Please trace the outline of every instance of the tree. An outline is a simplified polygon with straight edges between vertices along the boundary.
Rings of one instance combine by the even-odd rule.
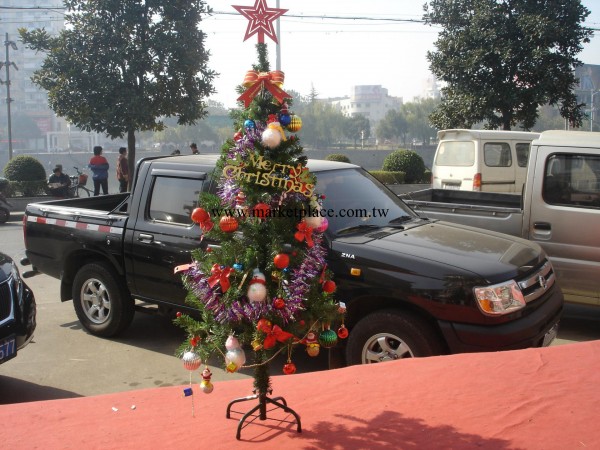
[[[402,112],[395,110],[388,110],[382,120],[378,123],[376,132],[379,139],[384,139],[397,140],[398,138],[403,137],[404,146],[406,143],[406,136],[408,129],[408,123],[406,117]]]
[[[200,225],[203,235],[210,241],[218,241],[220,245],[207,251],[193,251],[194,263],[181,271],[189,294],[186,300],[200,311],[202,320],[181,313],[175,322],[187,331],[188,339],[178,350],[187,369],[195,370],[212,356],[223,355],[225,370],[233,372],[245,367],[254,367],[254,386],[261,408],[261,419],[265,421],[267,396],[270,392],[269,364],[277,353],[287,352],[287,363],[283,367],[284,373],[291,374],[296,370],[291,358],[292,348],[304,344],[312,357],[318,354],[320,345],[331,348],[339,338],[330,326],[340,318],[340,306],[334,299],[335,284],[330,278],[333,274],[326,269],[323,233],[328,225],[320,214],[320,197],[315,191],[316,177],[306,167],[307,160],[296,134],[285,135],[284,128],[294,133],[300,128],[288,112],[288,104],[275,97],[266,89],[260,89],[250,98],[247,107],[234,112],[236,136],[224,143],[215,178],[218,184],[217,194],[201,193],[199,207],[192,212],[192,220]],[[266,44],[259,42],[257,72],[270,72],[266,56]],[[208,367],[203,373],[202,390],[207,393],[213,390]],[[248,366],[242,344],[251,345],[254,362]],[[344,339],[348,334],[343,324],[337,332]],[[276,405],[281,396],[268,401]]]
[[[135,131],[160,130],[165,126],[160,118],[176,116],[178,124],[193,124],[206,114],[203,98],[213,92],[212,83],[215,73],[207,68],[209,54],[204,48],[205,35],[198,27],[202,15],[211,12],[202,0],[175,1],[159,0],[152,2],[137,0],[65,0],[67,28],[54,38],[43,29],[19,30],[22,40],[31,49],[48,53],[42,67],[34,73],[33,82],[48,91],[49,105],[57,114],[83,130],[104,133],[112,138],[122,138],[127,134],[129,167],[135,167]]]
[[[581,124],[584,113],[574,94],[574,89],[577,84],[573,69],[582,63],[575,57],[582,49],[582,43],[588,43],[594,31],[581,25],[590,12],[577,0],[458,0],[454,1],[432,0],[425,8],[425,23],[444,27],[435,43],[437,50],[427,55],[432,73],[447,84],[442,90],[443,102],[429,118],[436,128],[469,127],[475,123],[485,121],[487,128],[502,128],[508,131],[519,121],[525,129],[532,129],[538,116],[538,105],[560,105],[560,113],[576,127]]]
[[[370,138],[370,124],[369,120],[363,114],[358,114],[353,116],[346,119],[344,126],[344,133],[347,138],[353,140],[355,149],[357,146],[357,140],[364,140]]]

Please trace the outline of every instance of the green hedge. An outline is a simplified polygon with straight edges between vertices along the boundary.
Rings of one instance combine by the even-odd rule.
[[[10,181],[8,187],[4,191],[4,195],[7,197],[31,197],[47,195],[47,180],[41,180],[39,181]]]
[[[349,157],[343,154],[337,153],[333,153],[328,155],[325,157],[325,160],[349,163],[351,162]]]
[[[384,184],[403,184],[405,180],[405,172],[394,171],[375,170],[368,172],[377,179]]]

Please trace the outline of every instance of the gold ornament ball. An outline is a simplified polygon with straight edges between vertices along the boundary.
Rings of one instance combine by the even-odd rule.
[[[287,128],[290,132],[299,132],[302,127],[302,121],[300,117],[294,114],[292,115],[291,116],[291,120]]]

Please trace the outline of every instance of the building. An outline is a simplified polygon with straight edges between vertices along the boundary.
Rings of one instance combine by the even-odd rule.
[[[383,118],[389,110],[398,110],[403,103],[402,97],[392,97],[388,95],[388,90],[379,85],[359,85],[357,86],[352,86],[350,97],[330,100],[331,105],[341,112],[346,116],[350,117],[358,115],[362,115],[369,119],[372,127]]]
[[[41,67],[46,54],[29,50],[20,40],[18,28],[32,29],[43,28],[51,35],[57,35],[64,27],[64,6],[62,0],[28,0],[24,4],[23,0],[2,0],[2,9],[0,9],[0,35],[10,62],[16,64],[9,67],[11,105],[11,126],[14,149],[39,150],[59,146],[59,142],[49,143],[48,133],[66,131],[66,122],[56,116],[48,106],[47,93],[32,83],[31,78],[35,70]],[[6,105],[6,68],[3,66],[0,77],[3,83],[0,87],[0,151],[4,152],[8,142],[8,113]],[[2,60],[7,61],[4,54]]]

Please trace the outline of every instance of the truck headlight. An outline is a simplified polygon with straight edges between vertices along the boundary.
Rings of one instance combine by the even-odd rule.
[[[474,287],[474,294],[480,308],[485,314],[492,315],[498,315],[507,314],[518,310],[526,306],[522,292],[515,281],[511,281],[495,285],[483,287]]]

